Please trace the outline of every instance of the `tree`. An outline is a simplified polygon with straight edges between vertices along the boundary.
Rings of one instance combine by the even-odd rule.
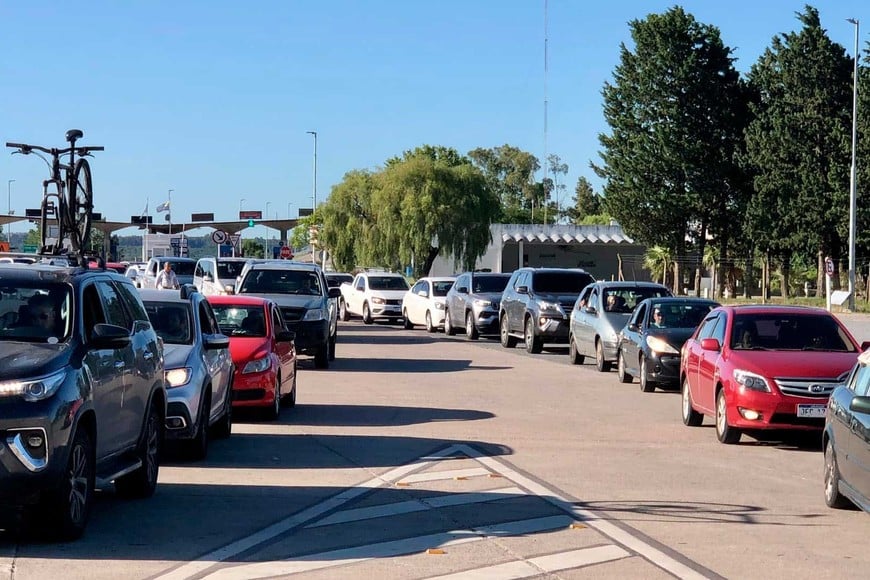
[[[733,175],[739,171],[734,161],[734,152],[744,126],[745,97],[729,48],[724,45],[716,27],[699,23],[681,8],[675,7],[662,14],[653,14],[630,23],[634,52],[622,44],[620,64],[615,69],[613,83],[606,83],[603,90],[605,118],[612,133],[600,135],[602,165],[592,165],[597,174],[605,179],[605,206],[632,237],[649,245],[660,245],[683,256],[690,234],[698,243],[699,265],[709,231],[723,228],[734,216],[727,215],[728,199],[740,191]],[[681,280],[679,260],[674,260],[674,287],[678,292]]]
[[[765,255],[766,265],[772,257],[780,263],[781,289],[784,297],[788,295],[790,265],[796,253],[814,260],[816,255],[842,256],[844,234],[848,235],[848,206],[851,111],[851,63],[843,47],[832,41],[821,26],[818,11],[809,6],[796,16],[803,25],[802,30],[775,37],[772,44],[752,67],[749,79],[758,92],[759,100],[752,107],[755,117],[747,129],[745,162],[753,173],[756,193],[747,206],[746,229],[753,242]]]
[[[490,149],[478,148],[470,151],[468,155],[472,162],[484,175],[488,188],[497,196],[502,211],[497,219],[504,223],[532,223],[534,202],[544,193],[536,185],[534,177],[540,166],[538,159],[531,154],[508,144]]]
[[[23,245],[33,245],[39,247],[41,243],[41,237],[39,228],[38,226],[28,231],[24,238]]]
[[[566,187],[563,181],[564,176],[568,174],[569,167],[567,163],[563,163],[558,155],[554,154],[549,154],[546,161],[550,176],[544,180],[544,206],[545,210],[544,219],[544,223],[550,223],[550,218],[555,222],[559,221],[563,214],[562,200]],[[555,207],[551,207],[554,203]]]
[[[372,197],[375,186],[376,176],[367,170],[356,170],[346,173],[342,181],[333,187],[327,202],[320,208],[319,215],[324,225],[318,237],[329,250],[333,264],[338,270],[349,271],[358,266],[380,265],[373,262],[367,263],[373,255],[370,240],[376,217],[371,208]]]
[[[250,258],[264,258],[264,249],[263,244],[255,239],[244,239],[242,242],[242,256]]]
[[[600,214],[602,207],[601,198],[595,193],[590,182],[583,176],[579,177],[575,187],[574,206],[566,209],[566,213],[570,221],[575,224],[580,224],[587,216]]]

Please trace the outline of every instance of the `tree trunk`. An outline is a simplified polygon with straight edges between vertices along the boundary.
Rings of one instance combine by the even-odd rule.
[[[762,274],[762,303],[766,303],[769,297],[770,289],[770,251],[766,250],[763,257]]]
[[[818,252],[817,274],[815,294],[815,298],[821,298],[824,296],[825,274],[824,251],[820,248]]]
[[[700,297],[701,278],[703,277],[704,261],[704,255],[706,247],[707,227],[706,222],[702,222],[701,229],[701,238],[699,243],[698,262],[695,270],[694,285],[695,296]]]
[[[435,259],[438,256],[440,249],[439,247],[430,247],[424,263],[423,262],[419,277],[423,277],[428,276]]]
[[[782,259],[782,264],[780,269],[781,291],[781,296],[784,300],[789,298],[789,286],[791,263],[791,252],[785,252]]]

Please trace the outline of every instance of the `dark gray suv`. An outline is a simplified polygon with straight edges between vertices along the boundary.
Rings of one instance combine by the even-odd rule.
[[[466,336],[469,340],[476,340],[482,335],[497,335],[499,331],[499,320],[498,316],[501,296],[511,276],[511,273],[467,272],[459,275],[447,295],[444,327],[446,335],[455,335],[457,328],[464,328]]]
[[[109,270],[43,265],[0,264],[0,503],[7,506],[36,505],[47,519],[45,528],[68,540],[82,535],[91,509],[96,479],[114,482],[119,496],[150,497],[156,489],[166,407],[161,346],[131,280]]]
[[[499,313],[501,345],[506,348],[513,348],[519,340],[523,340],[528,353],[540,353],[545,343],[567,344],[569,335],[569,314],[581,291],[596,280],[583,269],[539,268],[521,268],[513,273],[502,295]]]

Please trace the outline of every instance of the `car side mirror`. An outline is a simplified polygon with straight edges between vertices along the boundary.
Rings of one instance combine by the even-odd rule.
[[[515,291],[519,294],[529,294],[529,290],[528,286],[518,286]]]
[[[276,337],[276,341],[281,342],[290,342],[295,340],[296,334],[294,331],[286,330],[282,330],[277,333]]]
[[[121,348],[131,343],[131,334],[126,328],[111,324],[99,323],[94,326],[91,337],[91,341],[94,347],[102,349],[113,348]]]
[[[468,294],[469,292],[468,288],[466,287],[458,287],[457,289],[457,293],[462,294]]]
[[[629,323],[627,326],[628,330],[637,332],[639,328],[637,324],[635,323]]]
[[[426,298],[429,296],[428,292],[424,290],[420,290],[417,294],[422,297],[425,298]]]
[[[593,306],[587,306],[584,311],[588,314],[593,315],[597,315],[597,311],[595,307]]]
[[[869,349],[870,349],[870,341],[863,341],[861,345],[861,351],[863,352]]]
[[[216,350],[229,348],[229,338],[224,335],[213,335],[209,336],[207,335],[203,337],[203,345],[206,350]]]
[[[342,295],[341,290],[342,289],[333,287],[328,289],[328,297],[331,298],[340,298]]]
[[[701,340],[701,348],[706,351],[720,351],[721,347],[718,339],[712,338],[705,338]]]
[[[870,414],[870,396],[857,396],[853,397],[849,407],[851,411],[866,414]]]

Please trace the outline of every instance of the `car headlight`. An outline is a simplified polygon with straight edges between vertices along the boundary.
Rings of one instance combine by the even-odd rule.
[[[62,371],[49,376],[26,380],[10,381],[0,383],[0,397],[21,396],[25,401],[35,402],[47,399],[56,393],[63,383],[66,373]]]
[[[658,353],[679,354],[679,351],[664,340],[655,336],[646,336],[646,343],[652,351]]]
[[[539,304],[541,313],[552,313],[565,314],[560,304],[546,301],[541,301]]]
[[[271,358],[267,355],[261,358],[250,361],[246,364],[242,372],[242,374],[256,373],[263,372],[270,368],[271,364]]]
[[[318,321],[324,319],[324,313],[323,309],[315,308],[316,309],[311,309],[306,312],[303,318],[303,321]]]
[[[489,307],[493,305],[492,301],[488,300],[480,299],[475,299],[473,302],[475,306],[477,306],[481,308],[484,308]]]
[[[436,302],[435,304],[435,308],[438,310],[444,310],[445,308],[445,304],[441,302]]]
[[[757,374],[736,368],[733,372],[733,376],[736,382],[741,385],[746,389],[763,392],[772,392],[765,378]]]
[[[372,303],[384,305],[382,304],[386,304],[386,300],[384,298],[378,297],[372,297],[371,299]]]
[[[184,368],[179,368],[167,370],[164,373],[164,378],[166,386],[170,388],[183,386],[188,383],[191,377],[191,368],[186,367]]]

